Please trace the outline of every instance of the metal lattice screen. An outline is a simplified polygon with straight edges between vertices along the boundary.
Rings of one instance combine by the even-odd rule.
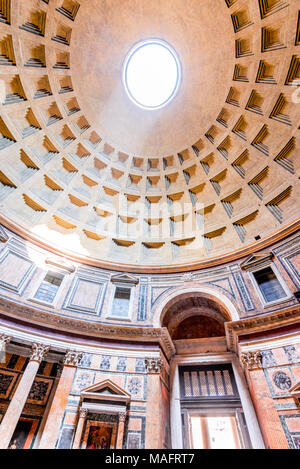
[[[181,395],[182,398],[215,398],[234,397],[238,397],[237,390],[232,370],[230,366],[224,365],[217,366],[213,365],[214,366],[180,367]]]

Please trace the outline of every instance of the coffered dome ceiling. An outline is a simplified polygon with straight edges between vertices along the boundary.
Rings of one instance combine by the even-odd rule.
[[[95,264],[129,270],[182,270],[215,264],[263,247],[297,228],[299,213],[300,22],[298,1],[294,0],[185,0],[116,0],[109,2],[101,0],[0,0],[0,92],[1,108],[0,131],[0,200],[1,222],[49,248]],[[182,70],[182,77],[177,96],[165,107],[156,111],[138,108],[127,95],[122,80],[122,72],[126,55],[135,44],[149,38],[158,38],[169,43],[178,55]]]

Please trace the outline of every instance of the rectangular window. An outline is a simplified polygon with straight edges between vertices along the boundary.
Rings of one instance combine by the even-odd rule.
[[[262,295],[266,303],[274,302],[283,298],[287,297],[286,293],[271,267],[267,267],[263,269],[253,273],[254,277]]]
[[[112,311],[111,315],[115,317],[124,318],[128,318],[130,310],[130,308],[131,288],[118,286],[116,288],[112,306]]]
[[[63,280],[63,275],[55,273],[49,272],[48,272],[43,281],[40,285],[34,297],[34,298],[47,303],[53,303],[54,300]]]

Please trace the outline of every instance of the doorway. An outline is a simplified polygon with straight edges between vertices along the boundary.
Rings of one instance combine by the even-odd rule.
[[[185,366],[179,368],[181,398],[180,398],[183,432],[184,448],[193,449],[242,449],[251,448],[250,440],[247,428],[242,406],[235,381],[231,365],[223,365],[192,366]]]

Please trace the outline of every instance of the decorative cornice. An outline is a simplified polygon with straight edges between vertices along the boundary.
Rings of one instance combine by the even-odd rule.
[[[66,352],[66,354],[64,358],[64,366],[75,367],[77,367],[82,359],[83,353],[81,352],[69,350],[69,351]]]
[[[251,318],[243,319],[239,321],[225,323],[227,345],[229,350],[237,353],[238,349],[239,337],[246,334],[250,334],[270,330],[289,325],[299,323],[300,317],[300,305],[298,305],[267,314],[263,314]]]
[[[241,361],[246,368],[250,370],[253,369],[262,367],[262,355],[260,351],[248,351],[250,352],[242,353],[241,356]]]
[[[49,350],[50,347],[46,345],[42,344],[34,343],[32,345],[32,352],[30,356],[30,361],[35,361],[39,363],[41,363]]]
[[[160,374],[163,368],[163,361],[159,358],[145,358],[145,365],[147,373],[152,374]]]
[[[136,327],[113,325],[108,325],[71,318],[63,317],[53,312],[42,311],[27,305],[23,305],[11,300],[0,296],[0,312],[8,316],[18,320],[26,320],[33,324],[53,329],[57,332],[64,331],[72,333],[79,333],[90,337],[113,338],[123,340],[132,340],[152,342],[158,342],[169,360],[176,352],[174,345],[166,328],[156,328]]]

